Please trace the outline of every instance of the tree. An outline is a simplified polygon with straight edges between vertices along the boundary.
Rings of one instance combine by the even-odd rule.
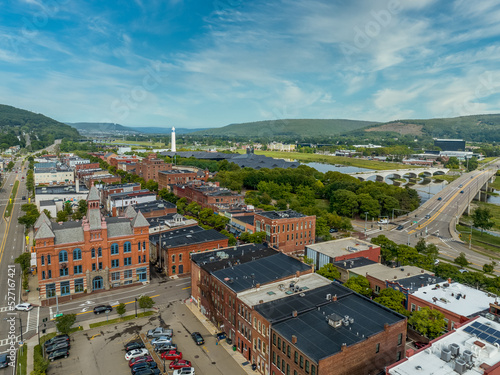
[[[126,311],[126,307],[125,303],[120,303],[116,308],[117,313],[122,317],[124,315]]]
[[[77,211],[82,215],[80,216],[85,216],[87,212],[88,207],[87,202],[86,200],[82,199],[83,200],[79,200],[78,204],[78,208]]]
[[[57,222],[66,222],[68,219],[68,213],[66,211],[62,210],[62,211],[57,212],[56,218]]]
[[[469,264],[468,260],[467,260],[464,252],[461,252],[459,256],[456,258],[455,258],[454,262],[462,267],[464,267],[468,265]]]
[[[416,250],[420,253],[424,252],[426,249],[427,248],[426,243],[424,238],[421,238],[417,243],[415,247]]]
[[[65,314],[56,318],[55,319],[56,323],[56,327],[59,332],[63,334],[69,334],[72,325],[75,323],[76,319],[76,314]]]
[[[23,204],[21,207],[22,212],[23,211],[27,213],[25,215],[18,218],[18,222],[21,224],[26,225],[28,228],[34,225],[40,214],[38,211],[37,206],[34,204]]]
[[[159,191],[158,194],[162,200],[168,201],[175,204],[179,199],[176,195],[170,192],[165,188]]]
[[[15,259],[15,263],[20,264],[21,268],[23,272],[29,269],[31,264],[30,262],[31,260],[31,254],[28,252],[24,253],[23,253],[20,255]]]
[[[496,267],[496,262],[492,261],[491,263],[485,263],[483,266],[483,271],[486,273],[492,273],[494,270],[495,265]]]
[[[343,285],[358,293],[368,297],[372,295],[372,289],[370,289],[370,287],[369,282],[367,278],[361,275],[353,277],[352,277]]]
[[[73,213],[72,204],[69,202],[65,202],[63,210],[68,214],[66,215],[72,215]]]
[[[403,315],[408,316],[409,312],[405,309],[404,304],[406,300],[405,295],[401,292],[396,290],[389,287],[390,288],[383,289],[379,294],[379,296],[374,299],[374,301],[383,305]]]
[[[430,339],[434,339],[442,334],[446,327],[446,322],[442,313],[438,310],[432,310],[427,307],[425,307],[420,310],[413,312],[408,320],[408,324],[412,326],[416,330],[423,335]]]
[[[488,208],[484,208],[478,207],[479,208],[475,209],[472,215],[473,223],[473,225],[479,228],[481,228],[481,234],[486,228],[486,230],[491,228],[494,224],[491,220],[493,216]]]
[[[446,168],[453,169],[459,169],[460,165],[459,161],[457,157],[450,157],[448,161],[445,165]]]
[[[158,191],[158,182],[157,182],[153,180],[148,180],[143,186],[144,189],[147,189],[151,191]]]
[[[146,308],[147,309],[152,308],[155,303],[151,297],[144,295],[138,299],[139,305],[139,307],[143,309],[145,313]]]
[[[15,165],[13,161],[10,161],[7,166],[7,170],[10,171],[14,168],[14,164]]]
[[[48,219],[52,219],[52,217],[50,211],[48,209],[44,209],[43,211],[47,217]]]
[[[469,172],[474,170],[478,168],[478,161],[476,157],[473,157],[469,159],[467,163],[467,169]]]
[[[313,259],[306,256],[304,256],[303,261],[305,263],[309,265],[312,265],[314,263]]]
[[[328,263],[327,263],[319,269],[316,273],[330,280],[335,280],[335,279],[339,280],[341,275],[337,268],[332,265],[334,264]]]
[[[228,238],[228,246],[232,246],[236,245],[237,242],[236,239],[233,234],[228,232],[228,231],[224,229],[219,232],[224,235]]]

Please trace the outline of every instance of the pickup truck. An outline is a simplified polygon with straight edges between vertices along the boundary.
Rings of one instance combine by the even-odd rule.
[[[147,332],[147,337],[158,338],[162,336],[166,336],[171,337],[173,336],[173,330],[171,329],[166,329],[162,327],[158,327],[153,329],[152,329]]]

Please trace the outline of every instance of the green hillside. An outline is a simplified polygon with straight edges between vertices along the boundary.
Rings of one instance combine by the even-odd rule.
[[[235,124],[228,125],[220,128],[214,128],[192,133],[194,135],[224,136],[233,137],[272,137],[281,136],[304,137],[313,137],[333,135],[347,132],[352,130],[364,128],[378,123],[374,122],[338,119],[284,119]]]
[[[97,123],[80,122],[76,123],[65,123],[79,131],[93,133],[105,132],[103,133],[115,132],[138,133],[133,129],[119,124],[111,123]]]
[[[27,135],[32,143],[27,147],[36,150],[43,148],[54,143],[54,140],[64,138],[73,140],[80,137],[77,130],[46,116],[14,107],[5,105],[0,105],[0,149],[5,149],[12,146],[19,145],[26,148]]]

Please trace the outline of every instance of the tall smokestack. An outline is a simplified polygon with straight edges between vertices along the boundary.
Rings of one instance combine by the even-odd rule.
[[[171,150],[172,152],[176,152],[176,144],[175,131],[175,127],[172,127],[171,144]]]

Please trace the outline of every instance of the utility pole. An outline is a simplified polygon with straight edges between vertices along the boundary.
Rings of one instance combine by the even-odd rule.
[[[367,218],[368,212],[365,212],[365,226],[364,230],[365,238],[366,240],[367,225]]]

